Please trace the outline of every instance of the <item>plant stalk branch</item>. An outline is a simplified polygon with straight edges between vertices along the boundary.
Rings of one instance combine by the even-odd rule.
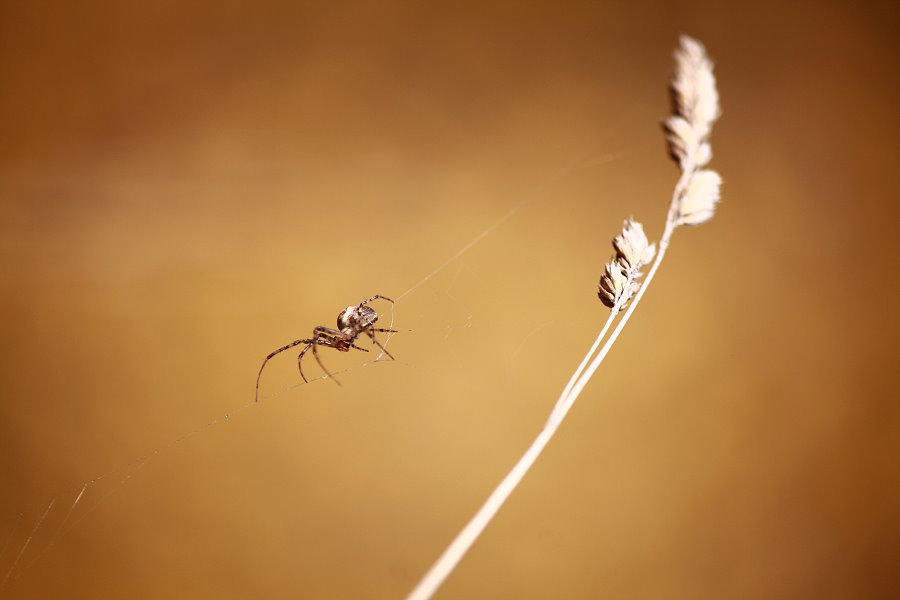
[[[599,345],[607,333],[614,319],[618,313],[618,309],[613,309],[595,341],[566,385],[542,430],[513,468],[495,489],[479,510],[455,538],[409,595],[406,600],[425,600],[431,597],[468,551],[530,468],[555,433],[572,404],[566,402],[572,389]]]

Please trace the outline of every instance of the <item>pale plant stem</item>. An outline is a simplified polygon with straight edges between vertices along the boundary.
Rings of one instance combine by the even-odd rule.
[[[693,156],[689,156],[681,176],[676,184],[670,204],[664,231],[659,241],[655,259],[642,283],[623,316],[601,350],[594,358],[589,367],[584,371],[563,402],[563,406],[558,406],[560,420],[563,418],[602,362],[630,318],[640,301],[645,291],[654,277],[666,253],[671,237],[678,225],[678,208],[681,197],[695,169]]]
[[[584,356],[580,364],[571,377],[556,403],[551,417],[559,408],[574,386],[579,377],[596,351],[604,337],[605,337],[614,319],[618,313],[618,309],[614,308],[611,312],[604,325],[588,352]]]
[[[675,225],[670,212],[670,217],[655,260],[647,276],[611,337],[585,372],[585,367],[604,338],[618,312],[618,308],[613,309],[595,341],[566,385],[542,430],[516,464],[491,494],[479,510],[455,538],[408,596],[406,600],[426,600],[432,596],[474,543],[524,477],[558,429],[576,399],[607,353],[626,322],[658,267]]]
[[[592,356],[607,333],[619,310],[613,309],[596,339],[565,387],[544,427],[528,449],[512,469],[496,488],[478,511],[442,554],[407,598],[407,600],[423,600],[431,597],[477,539],[530,468],[557,430],[568,407],[557,417],[558,412],[563,409],[567,397]]]
[[[654,276],[667,250],[669,239],[675,227],[671,220],[666,226],[666,230],[659,243],[659,248],[655,259],[640,288],[630,303],[628,308],[608,339],[601,349],[573,387],[569,395],[566,399],[559,418],[563,418],[602,362],[623,329],[639,302],[644,292]]]
[[[577,398],[602,362],[637,306],[647,287],[652,280],[666,252],[671,237],[677,226],[677,210],[678,202],[694,169],[693,165],[687,165],[675,187],[664,231],[661,237],[655,259],[642,284],[613,332],[585,371],[585,366],[605,336],[618,312],[618,307],[613,308],[600,333],[565,387],[542,430],[512,469],[494,490],[479,510],[460,532],[407,597],[407,600],[426,600],[432,597],[445,579],[455,568],[526,474],[556,432]]]
[[[425,600],[432,597],[444,580],[453,570],[494,516],[530,468],[552,436],[555,430],[544,428],[513,468],[496,488],[476,514],[456,537],[408,596],[406,600]]]

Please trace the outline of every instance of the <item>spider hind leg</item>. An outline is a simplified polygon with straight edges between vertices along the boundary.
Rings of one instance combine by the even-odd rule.
[[[338,385],[342,385],[324,365],[318,354],[318,346],[322,345],[336,349],[336,350],[346,352],[353,343],[347,344],[343,333],[334,329],[322,326],[317,326],[314,330],[313,340],[311,344],[314,356],[323,372]],[[344,340],[344,344],[337,343]]]

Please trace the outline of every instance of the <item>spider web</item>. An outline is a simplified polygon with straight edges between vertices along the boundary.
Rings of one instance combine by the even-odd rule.
[[[31,573],[65,536],[98,511],[151,461],[174,451],[190,440],[230,421],[257,405],[250,394],[247,401],[175,437],[156,445],[145,453],[61,492],[30,511],[19,512],[6,522],[0,522],[0,585],[1,592],[14,581]],[[501,228],[555,184],[577,171],[598,167],[618,158],[621,154],[594,154],[561,167],[455,251],[394,297],[390,309],[388,329],[400,328],[399,333],[388,333],[382,344],[388,348],[393,338],[406,332],[397,313],[403,314],[413,297],[424,296],[423,303],[427,305],[439,299],[445,308],[441,311],[443,322],[416,327],[411,331],[428,334],[428,339],[440,341],[449,359],[461,369],[462,359],[452,343],[454,336],[472,328],[476,316],[467,300],[453,293],[460,280],[465,278],[486,289],[487,285],[466,258],[482,242]],[[531,340],[549,328],[553,320],[538,320],[522,331],[513,345],[506,349],[505,360],[512,363]],[[380,350],[369,360],[356,362],[352,367],[332,370],[336,376],[358,369],[391,362],[408,364],[402,357],[390,362]],[[259,395],[260,402],[278,398],[300,387],[323,381],[327,376],[310,377],[309,383],[296,382]]]

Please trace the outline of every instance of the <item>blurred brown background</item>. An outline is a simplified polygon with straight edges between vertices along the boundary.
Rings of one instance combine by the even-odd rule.
[[[710,224],[678,232],[658,276],[619,342],[536,467],[440,592],[439,598],[854,598],[888,596],[900,558],[896,279],[900,141],[897,3],[541,2],[285,4],[225,2],[5,2],[0,5],[0,393],[0,596],[14,598],[401,598],[411,588],[529,444],[606,316],[594,288],[622,220],[632,214],[658,237],[676,174],[657,123],[669,111],[666,87],[679,32],[704,41],[716,62],[724,115],[713,133],[714,167],[725,177],[723,204]],[[344,386],[321,380],[297,387],[296,351],[278,356],[264,372],[261,403],[251,404],[257,367],[267,352],[334,320],[340,309],[378,292],[397,299],[390,350],[398,361],[366,365],[375,355],[321,353]],[[308,356],[306,373],[322,373]]]

